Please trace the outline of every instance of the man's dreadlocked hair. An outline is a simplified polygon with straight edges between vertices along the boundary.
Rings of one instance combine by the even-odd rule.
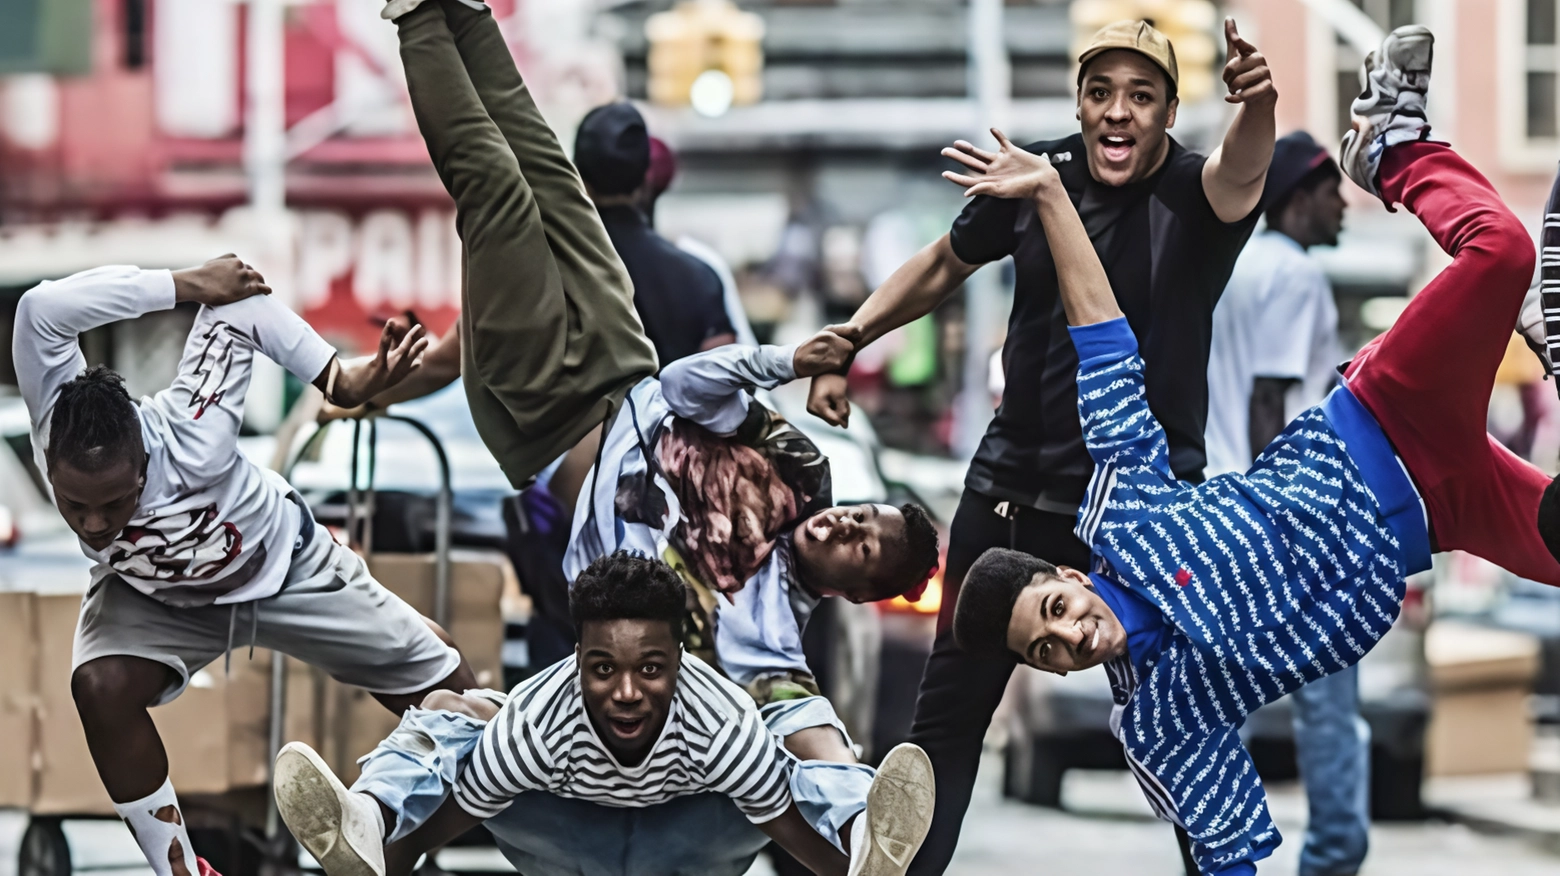
[[[63,385],[52,410],[47,455],[51,468],[61,462],[84,472],[98,472],[141,451],[141,430],[136,408],[124,386],[122,376],[107,366],[94,366]]]

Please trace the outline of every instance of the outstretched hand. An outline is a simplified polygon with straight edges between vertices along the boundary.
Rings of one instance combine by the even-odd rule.
[[[1227,61],[1221,74],[1229,92],[1225,98],[1226,102],[1233,104],[1261,103],[1270,105],[1276,102],[1277,96],[1270,69],[1265,58],[1257,48],[1239,35],[1233,18],[1225,18],[1224,27],[1227,49]]]
[[[375,355],[341,362],[339,372],[329,401],[342,408],[355,408],[387,389],[398,384],[419,367],[428,343],[425,328],[421,325],[408,327],[404,322],[390,320],[382,331],[378,350]]]
[[[1031,198],[1060,182],[1060,177],[1046,155],[1031,153],[1015,145],[998,129],[992,127],[991,132],[999,144],[999,150],[993,153],[960,139],[951,147],[944,148],[941,154],[960,163],[974,173],[968,174],[944,170],[943,177],[965,188],[965,197],[985,195],[1008,199]]]
[[[188,301],[211,307],[215,307],[240,301],[256,295],[269,295],[272,290],[266,284],[261,274],[231,253],[207,261],[201,266],[173,272],[176,302]]]

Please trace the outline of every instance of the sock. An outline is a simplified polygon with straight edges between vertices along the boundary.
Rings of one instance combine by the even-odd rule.
[[[170,779],[166,779],[158,790],[143,799],[123,804],[114,804],[115,811],[123,819],[142,851],[156,876],[198,876],[199,869],[178,802]]]
[[[383,843],[388,837],[387,827],[384,816],[384,812],[378,799],[369,794],[362,792],[353,792],[366,801],[375,821],[378,831],[377,835]]]

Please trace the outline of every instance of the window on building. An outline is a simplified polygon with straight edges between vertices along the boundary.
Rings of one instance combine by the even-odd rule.
[[[1557,43],[1557,0],[1525,0],[1524,40],[1525,134],[1529,139],[1553,139],[1560,135],[1560,92],[1557,88],[1557,77],[1560,73],[1560,47]]]
[[[147,58],[147,0],[122,0],[121,19],[122,51],[122,64],[127,69],[136,70],[145,66]]]

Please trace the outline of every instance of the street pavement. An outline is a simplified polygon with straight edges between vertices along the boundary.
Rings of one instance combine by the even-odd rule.
[[[1182,876],[1172,829],[1152,818],[1135,785],[1125,773],[1076,771],[1069,774],[1064,789],[1065,812],[1004,800],[999,791],[1001,759],[987,755],[949,876],[990,876],[994,874],[1091,874],[1095,876]],[[1560,849],[1520,836],[1482,833],[1460,824],[1433,822],[1373,825],[1371,853],[1361,876],[1554,876],[1560,872]],[[84,871],[106,876],[151,876],[127,832],[117,821],[67,823],[73,855]],[[1298,785],[1288,784],[1270,788],[1271,805],[1285,840],[1276,855],[1259,865],[1260,876],[1294,876],[1302,838],[1306,805]],[[441,855],[440,866],[456,872],[512,872],[494,849],[451,849]],[[15,875],[16,844],[26,820],[22,812],[0,810],[0,876]],[[748,876],[772,876],[773,871],[761,857]]]

